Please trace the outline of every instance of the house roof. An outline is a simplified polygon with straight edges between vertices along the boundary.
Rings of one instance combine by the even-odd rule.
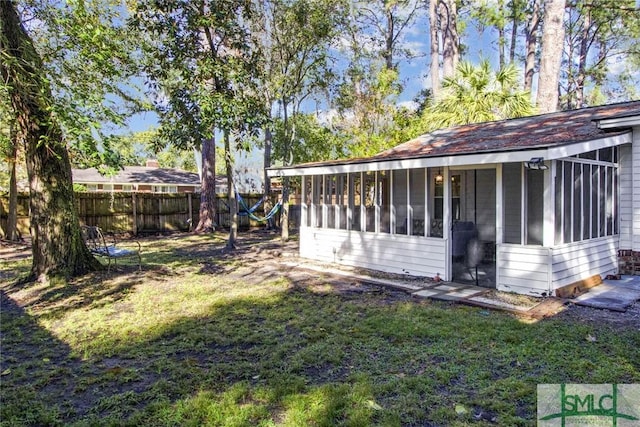
[[[200,186],[200,180],[198,174],[177,169],[149,167],[143,166],[125,166],[123,170],[118,171],[116,175],[112,176],[105,176],[100,174],[96,168],[80,169],[72,169],[73,181],[76,183],[105,183],[128,184],[163,184]]]
[[[465,125],[439,130],[426,134],[370,157],[301,164],[288,167],[274,168],[274,170],[299,169],[375,162],[423,158],[542,149],[600,139],[624,134],[628,132],[628,128],[601,129],[598,125],[599,120],[621,117],[640,116],[640,101],[621,103],[553,113],[528,117]]]

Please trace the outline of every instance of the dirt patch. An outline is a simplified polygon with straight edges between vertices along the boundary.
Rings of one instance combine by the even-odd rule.
[[[627,309],[626,312],[621,312],[575,305],[570,302],[566,302],[567,308],[556,316],[557,319],[564,319],[577,322],[588,323],[596,325],[607,325],[614,328],[640,330],[640,301],[637,301]]]
[[[15,242],[4,240],[0,240],[0,260],[11,261],[18,261],[26,259],[31,256],[31,249],[30,245],[28,241],[23,241]]]

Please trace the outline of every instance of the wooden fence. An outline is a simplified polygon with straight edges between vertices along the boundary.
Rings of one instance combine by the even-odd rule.
[[[157,193],[105,192],[106,193],[84,192],[75,194],[75,201],[81,224],[96,225],[109,232],[138,234],[175,231],[188,231],[191,223],[195,226],[198,221],[200,202],[199,194],[189,193],[179,193],[175,194]],[[23,235],[29,235],[29,193],[20,193],[18,199],[18,228]],[[220,194],[217,198],[217,225],[226,228],[230,226],[229,208],[226,201],[226,195]],[[8,194],[0,194],[0,227],[4,230],[7,224],[8,210]],[[239,216],[239,228],[244,229],[263,225],[247,216]],[[291,227],[297,227],[299,223],[299,206],[292,206],[290,211]],[[258,194],[247,194],[242,196],[249,207],[263,198]],[[256,216],[263,216],[262,208],[256,212]]]

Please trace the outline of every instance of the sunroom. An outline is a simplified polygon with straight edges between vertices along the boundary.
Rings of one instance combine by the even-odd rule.
[[[425,135],[370,158],[307,164],[269,170],[272,176],[301,176],[301,200],[300,256],[311,259],[407,275],[432,277],[532,295],[548,295],[560,288],[597,275],[616,273],[618,249],[634,250],[634,231],[640,224],[634,224],[633,207],[640,204],[640,196],[633,196],[633,159],[640,163],[640,131],[631,119],[620,123],[619,117],[640,117],[640,102],[627,103],[504,121],[456,127]]]

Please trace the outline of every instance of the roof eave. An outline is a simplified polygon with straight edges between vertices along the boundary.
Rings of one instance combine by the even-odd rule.
[[[633,116],[616,117],[608,119],[602,119],[597,121],[597,125],[599,129],[608,130],[606,129],[626,128],[636,126],[640,126],[640,115],[631,115]]]
[[[623,133],[584,141],[573,142],[561,145],[530,147],[523,149],[516,149],[477,153],[455,154],[439,156],[386,159],[371,158],[354,161],[330,162],[306,166],[302,165],[282,168],[271,168],[267,170],[268,177],[301,176],[389,170],[421,168],[426,167],[457,167],[527,161],[534,157],[541,157],[547,160],[552,160],[564,158],[596,149],[620,145],[631,142],[631,131]]]

